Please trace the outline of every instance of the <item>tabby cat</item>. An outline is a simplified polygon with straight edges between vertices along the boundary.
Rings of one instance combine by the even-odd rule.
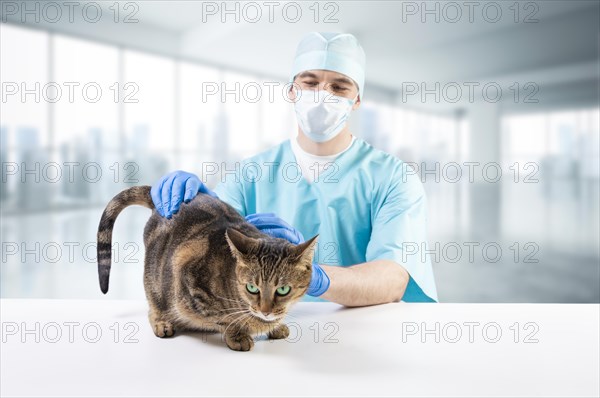
[[[289,308],[305,294],[311,278],[313,250],[318,235],[296,246],[284,239],[270,237],[245,220],[233,207],[218,199],[202,193],[186,204],[169,220],[155,212],[148,185],[123,190],[109,202],[100,221],[97,239],[99,281],[102,293],[108,292],[111,263],[112,230],[116,219],[123,208],[137,204],[154,210],[144,229],[145,258],[144,285],[149,307],[149,320],[157,337],[169,337],[180,331],[206,331],[222,333],[227,346],[233,350],[248,351],[254,347],[253,335],[266,333],[271,340],[288,338],[289,329],[282,321]]]

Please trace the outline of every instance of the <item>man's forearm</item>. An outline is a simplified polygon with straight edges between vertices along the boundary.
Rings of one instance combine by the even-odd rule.
[[[329,301],[348,306],[365,306],[400,301],[404,294],[409,278],[408,273],[404,267],[390,260],[378,260],[346,267],[321,265],[323,269],[330,278],[330,287],[321,297]]]

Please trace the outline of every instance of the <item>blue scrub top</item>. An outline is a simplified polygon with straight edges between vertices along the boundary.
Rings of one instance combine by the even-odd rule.
[[[409,170],[405,163],[389,154],[374,148],[363,140],[357,138],[350,148],[337,157],[318,177],[317,181],[309,182],[303,177],[288,140],[268,150],[240,162],[234,171],[224,172],[223,180],[215,189],[217,195],[244,216],[255,213],[272,212],[299,230],[307,240],[319,233],[315,254],[317,262],[324,265],[348,266],[380,259],[388,259],[403,265],[411,277],[402,301],[410,302],[437,302],[437,293],[426,239],[427,231],[426,197],[420,178]],[[302,301],[326,301],[305,294]]]

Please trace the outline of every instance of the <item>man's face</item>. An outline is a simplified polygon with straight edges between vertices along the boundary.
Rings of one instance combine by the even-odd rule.
[[[325,90],[334,95],[351,99],[357,98],[358,93],[358,88],[355,82],[350,78],[343,74],[337,72],[325,70],[310,70],[299,73],[294,79],[294,86],[303,90]],[[360,96],[352,108],[354,110],[360,105]],[[295,100],[295,93],[293,88],[290,93],[290,99]]]

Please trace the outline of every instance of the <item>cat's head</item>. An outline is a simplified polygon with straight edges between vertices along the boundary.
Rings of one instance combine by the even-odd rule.
[[[249,237],[234,229],[227,229],[226,238],[232,253],[237,262],[236,273],[239,293],[243,300],[248,303],[250,311],[255,317],[267,322],[274,322],[280,320],[286,313],[289,306],[300,299],[306,292],[311,279],[313,254],[318,235],[299,245],[294,245],[283,239],[257,239]]]

